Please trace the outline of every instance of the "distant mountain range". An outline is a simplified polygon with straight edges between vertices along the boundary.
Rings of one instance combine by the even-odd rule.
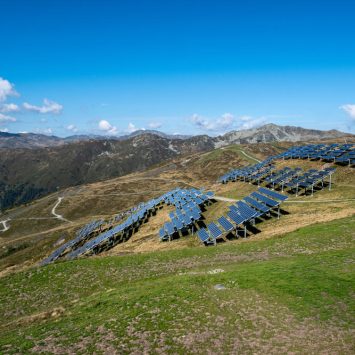
[[[137,131],[130,135],[122,137],[82,136],[73,136],[66,138],[50,137],[38,134],[20,134],[0,133],[0,189],[0,210],[19,204],[27,202],[56,190],[68,187],[112,178],[143,170],[178,156],[197,153],[232,144],[261,143],[287,141],[317,141],[323,139],[337,139],[350,135],[334,130],[328,131],[310,130],[297,127],[281,126],[270,124],[258,128],[241,131],[234,131],[218,137],[210,137],[206,135],[192,136],[173,136],[155,131]]]
[[[222,136],[216,137],[214,141],[217,146],[232,144],[266,143],[275,142],[283,142],[287,141],[292,142],[318,140],[339,138],[349,136],[352,134],[342,132],[335,130],[322,131],[322,130],[307,129],[293,126],[281,126],[273,124],[267,124],[260,127],[244,130],[232,131]]]
[[[273,142],[288,141],[292,142],[325,139],[339,138],[352,135],[351,134],[342,132],[335,130],[324,131],[320,130],[306,129],[300,127],[288,126],[280,126],[273,124],[268,124],[257,128],[236,131],[232,131],[223,135],[215,137],[208,137],[208,139],[216,147],[224,146],[230,144],[264,143]],[[170,135],[159,131],[151,130],[138,130],[128,135],[120,136],[80,135],[75,135],[64,138],[32,133],[17,133],[19,134],[0,132],[0,148],[12,149],[23,148],[33,149],[34,148],[55,147],[71,143],[89,141],[121,141],[130,139],[139,136],[149,134],[172,140],[185,140],[191,138],[193,135]],[[205,136],[194,136],[197,137],[207,137]]]
[[[0,148],[12,149],[23,148],[31,149],[36,148],[55,147],[70,143],[89,141],[106,141],[110,140],[115,141],[120,141],[130,139],[130,138],[146,134],[153,134],[163,138],[172,139],[186,139],[190,137],[186,135],[170,135],[159,131],[149,130],[138,130],[128,135],[120,136],[85,135],[74,135],[63,138],[41,134],[31,133],[14,133],[0,132]]]
[[[112,178],[147,169],[151,166],[184,154],[206,151],[214,148],[213,143],[206,137],[201,136],[184,139],[170,139],[161,137],[155,134],[147,133],[120,140],[80,140],[54,146],[43,147],[46,141],[44,139],[39,147],[10,149],[0,149],[0,210],[19,204],[27,202],[51,192],[67,187]],[[55,137],[52,141],[58,143]]]

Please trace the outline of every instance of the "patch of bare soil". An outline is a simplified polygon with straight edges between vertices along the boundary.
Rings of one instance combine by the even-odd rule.
[[[5,327],[17,325],[21,325],[21,326],[39,322],[40,321],[46,320],[50,318],[58,318],[64,314],[65,310],[63,307],[59,307],[51,310],[35,314],[28,316],[22,317],[17,319],[13,322],[3,325],[0,327]]]

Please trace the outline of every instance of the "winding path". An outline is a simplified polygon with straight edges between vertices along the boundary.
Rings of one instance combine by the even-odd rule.
[[[260,160],[256,159],[256,158],[249,155],[243,150],[240,149],[240,152],[247,157],[259,163],[261,162]]]
[[[63,199],[62,197],[58,197],[58,201],[56,203],[53,207],[51,211],[51,214],[56,218],[63,221],[69,222],[68,220],[63,217],[63,216],[56,213],[56,209],[62,201]]]
[[[1,224],[3,225],[3,229],[1,230],[0,231],[0,232],[4,232],[10,229],[10,228],[7,224],[8,221],[9,223],[10,219],[8,219],[6,220],[0,221],[0,225]]]
[[[213,196],[212,198],[219,201],[228,202],[236,202],[239,200],[235,199],[229,198],[221,196]]]

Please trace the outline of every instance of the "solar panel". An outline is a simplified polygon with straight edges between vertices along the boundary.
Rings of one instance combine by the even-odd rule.
[[[165,223],[166,230],[169,235],[170,236],[174,234],[175,232],[173,224],[170,222],[166,222],[168,223]]]
[[[232,210],[228,212],[227,215],[230,219],[238,225],[243,223],[244,221],[245,223],[245,218],[244,218],[240,215],[234,211]]]
[[[176,229],[179,230],[183,229],[183,223],[177,218],[173,218],[172,221],[173,224]]]
[[[266,213],[270,211],[270,208],[267,206],[258,201],[255,200],[248,196],[243,199],[252,206],[261,211],[264,213]]]
[[[184,226],[189,226],[192,222],[190,218],[186,215],[181,216],[182,219],[184,224],[186,225]]]
[[[244,215],[245,215],[248,220],[253,218],[259,215],[259,213],[254,209],[249,206],[245,203],[241,201],[239,201],[238,200],[237,205],[239,209],[242,213]]]
[[[263,202],[267,205],[273,207],[275,207],[279,205],[279,202],[276,201],[262,195],[257,193],[258,192],[254,192],[250,195],[253,197],[254,197]]]
[[[192,213],[192,218],[195,220],[199,220],[201,218],[201,214],[200,213],[193,210]]]
[[[269,190],[265,188],[261,187],[258,191],[264,194],[274,198],[279,199],[279,200],[284,201],[288,199],[288,197],[278,193],[274,191]]]
[[[219,224],[223,227],[226,232],[228,232],[234,229],[233,225],[223,216],[218,219]]]
[[[217,226],[216,224],[212,222],[213,223],[208,224],[208,229],[212,235],[215,239],[219,238],[223,233],[221,231]]]
[[[200,229],[197,233],[198,236],[202,242],[204,242],[208,241],[210,237],[209,236],[206,230],[204,229]]]
[[[167,237],[167,235],[164,229],[162,229],[164,228],[160,229],[159,234],[160,238],[163,239]]]

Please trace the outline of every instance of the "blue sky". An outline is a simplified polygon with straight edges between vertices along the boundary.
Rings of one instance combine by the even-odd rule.
[[[170,133],[201,134],[215,135],[234,129],[243,129],[269,123],[300,126],[319,129],[338,129],[355,133],[355,0],[293,1],[207,1],[132,1],[80,1],[0,0],[0,31],[1,35],[0,74],[0,130],[12,132],[38,132],[63,136],[75,134],[104,134],[121,135],[141,128],[161,130]]]

